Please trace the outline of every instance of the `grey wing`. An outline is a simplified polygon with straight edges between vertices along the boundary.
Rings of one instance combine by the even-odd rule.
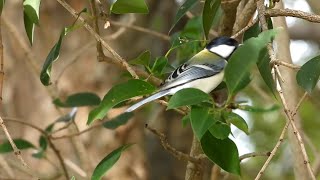
[[[212,76],[221,72],[225,67],[227,63],[224,59],[222,59],[213,64],[184,64],[179,67],[169,76],[165,82],[165,83],[160,89],[160,90],[164,90],[179,86],[197,79],[200,79]]]

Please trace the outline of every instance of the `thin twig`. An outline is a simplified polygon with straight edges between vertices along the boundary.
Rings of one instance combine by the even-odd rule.
[[[270,156],[271,154],[271,152],[251,152],[253,153],[248,153],[240,156],[239,159],[241,161],[247,158],[255,157],[260,156]]]
[[[265,15],[271,17],[284,16],[289,17],[287,16],[303,19],[307,21],[316,23],[320,23],[320,16],[310,13],[304,12],[299,10],[285,9],[269,9],[265,11]]]
[[[189,161],[195,163],[199,163],[199,159],[194,157],[189,156],[189,155],[179,151],[174,148],[168,143],[167,138],[163,133],[159,132],[155,129],[149,126],[147,125],[149,124],[145,124],[145,128],[147,129],[154,134],[160,139],[161,144],[165,150],[166,150],[172,154],[175,157],[180,160]]]
[[[30,168],[25,161],[21,155],[21,151],[18,149],[11,136],[3,120],[0,115],[0,124],[5,134],[13,149],[15,156],[19,159],[23,166],[27,167],[29,170]],[[1,14],[0,17],[0,106],[2,110],[2,92],[3,88],[4,70],[4,64],[3,47],[2,38],[1,27],[2,29],[1,22]]]
[[[306,91],[301,98],[292,112],[292,117],[294,117],[297,113],[297,112],[301,105],[304,100],[308,94]]]
[[[102,46],[106,48],[114,57],[116,59],[110,59],[112,63],[117,64],[120,66],[124,67],[131,75],[132,77],[136,79],[139,78],[137,74],[136,73],[126,61],[115,51],[104,41],[100,35],[96,33],[94,29],[89,25],[81,15],[79,16],[78,17],[78,13],[68,4],[63,0],[56,0],[75,18],[79,17],[78,18],[79,21],[84,24],[84,26],[88,31],[88,32],[94,36],[97,41],[101,42]]]
[[[274,156],[280,146],[283,141],[285,134],[289,126],[289,122],[291,121],[288,120],[281,133],[277,142],[272,151],[271,151],[269,156],[265,162],[263,166],[260,170],[255,179],[255,180],[259,180],[263,174],[265,170]]]
[[[236,38],[243,33],[253,26],[254,24],[258,22],[258,18],[255,19],[249,23],[249,24],[239,31],[230,37],[235,38]]]
[[[271,61],[270,64],[273,65],[279,65],[293,69],[297,70],[301,68],[301,66],[293,64],[278,60],[274,60],[276,61]]]
[[[94,19],[93,24],[95,33],[97,33],[100,37],[100,32],[98,22],[98,14],[96,8],[95,0],[90,0],[89,3],[91,8],[93,19]],[[96,46],[97,50],[97,57],[98,61],[102,61],[102,60],[104,56],[104,55],[101,42],[98,39],[97,42]]]

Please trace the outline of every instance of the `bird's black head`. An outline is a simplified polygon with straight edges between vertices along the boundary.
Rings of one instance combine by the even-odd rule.
[[[220,36],[212,40],[207,44],[206,49],[211,52],[216,54],[226,59],[228,59],[231,55],[237,48],[239,45],[239,44],[235,39],[228,37],[224,36]]]

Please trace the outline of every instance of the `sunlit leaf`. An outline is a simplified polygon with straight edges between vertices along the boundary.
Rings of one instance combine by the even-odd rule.
[[[100,180],[103,176],[109,169],[113,167],[113,166],[119,159],[123,151],[124,151],[132,145],[133,144],[129,144],[120,147],[116,149],[109,154],[102,160],[99,163],[95,168],[91,177],[91,180]]]
[[[127,112],[122,114],[121,114],[114,118],[110,120],[105,122],[104,124],[103,122],[103,126],[108,129],[115,129],[122,125],[126,124],[127,123],[129,119],[133,117],[133,113],[131,112]]]
[[[231,130],[230,126],[224,123],[220,122],[215,122],[217,123],[212,124],[210,128],[209,129],[210,132],[215,138],[220,139],[224,139],[228,137],[231,132]]]
[[[199,104],[201,102],[206,101],[210,101],[212,100],[210,96],[202,91],[198,89],[190,88],[185,88],[187,89],[183,89],[174,94],[169,100],[167,109],[172,109],[183,106]]]
[[[203,7],[202,17],[204,33],[207,39],[208,39],[208,35],[210,30],[213,23],[213,21],[218,12],[219,7],[221,3],[221,0],[205,0],[204,9]]]
[[[224,118],[228,124],[229,123],[230,123],[237,127],[237,128],[241,130],[247,134],[249,134],[249,131],[248,126],[245,120],[239,115],[235,113],[231,112],[225,112],[224,114]]]
[[[179,7],[178,11],[175,17],[174,22],[169,31],[170,33],[171,31],[175,26],[180,19],[184,16],[186,12],[190,10],[197,2],[200,2],[197,0],[187,0],[181,5],[183,6]]]
[[[27,36],[31,45],[33,44],[34,31],[34,27],[35,25],[39,25],[39,11],[41,0],[24,0],[23,4],[24,12],[24,23]]]
[[[193,106],[191,110],[190,116],[191,124],[193,131],[197,138],[200,140],[202,137],[207,131],[217,120],[215,116],[211,111],[210,113],[210,109],[205,107],[201,107]]]
[[[35,146],[33,144],[26,140],[22,139],[15,139],[13,140],[18,149],[22,150],[26,149],[35,148]],[[9,141],[5,141],[1,144],[0,145],[0,153],[6,153],[13,152],[13,149]]]
[[[219,166],[224,170],[230,173],[237,174],[235,175],[240,175],[240,164],[238,150],[234,142],[228,138],[221,140],[216,138],[208,131],[202,136],[201,141],[202,150],[211,161]]]
[[[116,0],[116,2],[115,2],[111,5],[110,10],[113,13],[118,14],[135,13],[140,13],[144,14],[149,13],[148,7],[145,2],[145,0]]]
[[[83,93],[79,93],[73,94],[67,97],[67,98],[63,103],[60,99],[56,99],[52,102],[57,106],[62,107],[73,107],[90,106],[95,106],[100,104],[100,97],[93,93],[85,92],[81,92]]]
[[[268,30],[268,31],[261,32],[257,38],[251,38],[243,43],[245,44],[241,46],[233,53],[230,59],[226,68],[225,73],[226,83],[228,88],[229,94],[229,99],[240,90],[244,87],[243,85],[245,81],[243,80],[248,77],[248,74],[252,68],[258,60],[261,50],[266,47],[267,43],[271,41],[274,37],[276,33],[276,30]]]
[[[297,73],[296,78],[298,85],[308,92],[311,93],[314,88],[316,85],[319,79],[320,73],[320,56],[316,56],[304,64],[301,68]]]
[[[88,118],[87,124],[91,124],[94,120],[104,118],[104,117],[111,108],[120,103],[124,101],[133,97],[150,94],[156,90],[156,88],[149,83],[141,80],[132,79],[134,80],[129,80],[128,82],[117,85],[110,89],[109,91],[104,97],[102,101],[99,106],[91,111]]]

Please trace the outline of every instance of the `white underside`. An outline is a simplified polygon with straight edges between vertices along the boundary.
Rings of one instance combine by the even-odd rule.
[[[169,95],[173,95],[174,94],[178,91],[182,89],[189,88],[194,88],[199,89],[206,93],[209,93],[219,85],[223,80],[224,75],[224,71],[221,72],[211,77],[200,79],[194,81],[181,86],[175,87],[177,88],[172,88],[169,93]]]

